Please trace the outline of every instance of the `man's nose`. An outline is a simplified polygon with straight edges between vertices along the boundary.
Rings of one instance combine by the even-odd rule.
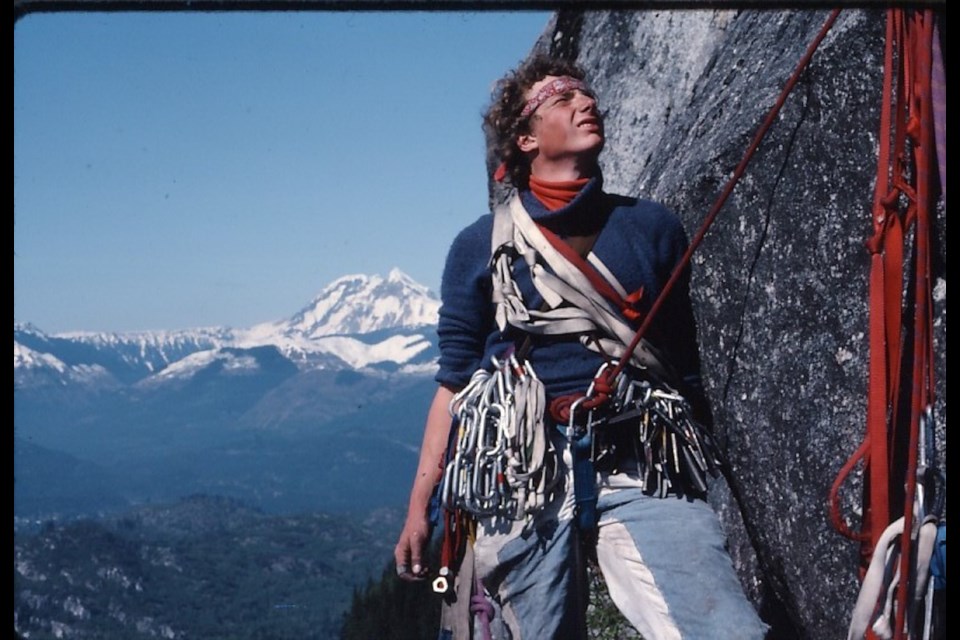
[[[577,109],[580,111],[595,110],[597,106],[597,99],[593,96],[579,91],[576,93],[577,105]]]

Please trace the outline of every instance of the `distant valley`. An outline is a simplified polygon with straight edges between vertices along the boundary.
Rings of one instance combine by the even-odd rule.
[[[335,281],[292,317],[241,330],[221,327],[156,332],[48,334],[29,324],[14,325],[14,432],[15,628],[23,637],[172,638],[335,637],[352,593],[387,567],[414,471],[423,421],[435,388],[437,298],[396,269],[387,276],[348,276]]]

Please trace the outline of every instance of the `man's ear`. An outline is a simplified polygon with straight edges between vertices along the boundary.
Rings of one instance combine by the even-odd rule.
[[[527,153],[536,150],[538,147],[537,139],[535,135],[529,133],[518,136],[517,141],[517,146],[522,152]]]

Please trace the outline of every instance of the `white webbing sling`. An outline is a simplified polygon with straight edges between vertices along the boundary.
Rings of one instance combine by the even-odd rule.
[[[540,230],[523,207],[518,196],[514,196],[508,204],[495,208],[492,239],[493,300],[497,305],[495,318],[501,332],[509,325],[535,335],[578,335],[586,348],[616,359],[621,358],[634,337],[636,331],[624,321],[621,312],[599,293],[584,273],[560,254]],[[544,300],[546,309],[530,310],[526,305],[510,272],[515,255],[526,262],[534,285]],[[637,368],[649,370],[661,378],[665,375],[665,369],[646,341],[642,341],[631,356],[630,363]],[[586,258],[622,296],[626,297],[624,288],[596,255],[591,252]]]
[[[917,618],[919,609],[927,595],[930,563],[937,533],[937,518],[928,515],[921,524],[912,543],[915,547],[916,561],[913,578],[905,581],[900,574],[899,553],[905,518],[900,517],[885,529],[878,541],[861,587],[848,630],[848,640],[862,640],[870,628],[879,639],[888,640],[894,636],[896,590],[906,583],[909,591],[907,625]]]

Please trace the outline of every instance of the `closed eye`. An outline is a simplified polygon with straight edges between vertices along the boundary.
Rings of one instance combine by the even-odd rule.
[[[574,91],[568,91],[557,95],[551,100],[550,106],[551,106],[571,101],[575,95]]]

